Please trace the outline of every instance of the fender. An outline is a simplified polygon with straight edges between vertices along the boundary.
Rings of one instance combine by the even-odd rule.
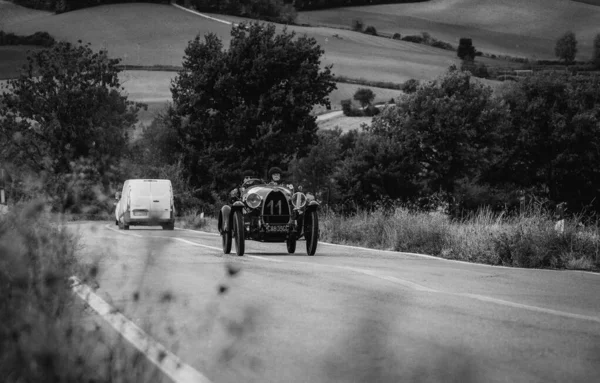
[[[233,206],[225,205],[221,208],[219,215],[218,222],[218,227],[219,233],[227,232],[231,230],[231,225],[230,223],[232,219],[233,211],[241,210],[245,207],[244,203],[240,201],[236,201]]]
[[[320,206],[320,203],[315,200],[311,200],[308,204],[306,211],[310,211],[315,210]]]
[[[218,221],[218,229],[219,233],[228,232],[230,229],[230,225],[231,207],[227,205],[224,205],[221,209],[219,214]]]

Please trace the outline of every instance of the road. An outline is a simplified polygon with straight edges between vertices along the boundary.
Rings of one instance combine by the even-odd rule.
[[[284,244],[247,241],[246,256],[222,255],[219,235],[183,230],[163,231],[158,228],[133,228],[128,231],[117,231],[114,222],[70,224],[80,237],[82,262],[98,262],[99,268],[97,294],[188,364],[214,382],[549,382],[593,382],[600,378],[600,275],[585,272],[513,269],[447,261],[413,255],[331,245],[320,243],[315,257],[307,257],[304,242],[299,242],[297,255],[287,255]]]

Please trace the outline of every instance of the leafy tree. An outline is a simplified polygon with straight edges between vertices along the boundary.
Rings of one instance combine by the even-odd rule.
[[[367,88],[359,88],[355,93],[353,97],[353,99],[359,102],[363,108],[364,108],[370,105],[373,101],[375,97],[374,93],[371,89]]]
[[[600,34],[597,34],[594,40],[593,47],[593,56],[592,61],[596,68],[600,68]]]
[[[577,42],[575,34],[572,31],[567,32],[557,40],[555,47],[555,55],[559,58],[565,61],[567,65],[571,64],[574,62],[577,52]]]
[[[472,43],[472,38],[459,38],[459,45],[457,49],[457,56],[462,60],[473,61],[476,55],[476,50]]]
[[[5,105],[0,110],[0,134],[5,142],[12,142],[11,150],[3,153],[5,158],[29,167],[35,171],[62,174],[70,173],[73,162],[83,158],[106,164],[106,159],[117,160],[126,150],[128,137],[127,131],[137,120],[137,113],[142,105],[128,101],[126,96],[122,95],[117,65],[120,60],[108,58],[106,51],[95,52],[87,45],[78,45],[62,42],[56,44],[50,49],[32,53],[18,78],[8,81],[8,91],[0,94],[0,104]]]
[[[384,111],[380,116],[376,117],[368,131],[386,141],[393,141],[398,143],[397,151],[403,153],[404,161],[419,169],[418,180],[429,192],[441,191],[449,195],[453,195],[457,181],[466,177],[475,178],[482,174],[496,156],[499,150],[496,144],[498,131],[508,119],[508,109],[499,101],[492,97],[492,89],[477,82],[473,82],[468,72],[462,72],[452,68],[446,74],[431,82],[423,85],[414,93],[407,96],[397,107]]]
[[[490,180],[498,182],[514,184],[521,188],[536,191],[539,197],[546,198],[556,203],[566,201],[572,209],[580,208],[593,201],[596,209],[600,207],[597,201],[597,192],[600,188],[600,170],[597,165],[600,160],[600,81],[589,77],[549,74],[542,73],[527,78],[514,85],[504,97],[511,110],[511,122],[502,134],[501,144],[504,149],[494,172],[490,173]]]
[[[193,185],[202,186],[203,198],[212,199],[211,190],[221,190],[238,181],[242,170],[247,169],[264,172],[273,165],[286,165],[292,158],[305,156],[316,139],[317,126],[315,117],[310,113],[314,105],[330,105],[327,96],[336,87],[329,66],[321,70],[320,61],[323,51],[314,39],[284,31],[277,35],[274,25],[253,23],[234,26],[229,50],[224,50],[222,43],[215,34],[207,34],[202,42],[199,36],[189,43],[185,51],[183,69],[174,80],[171,88],[174,104],[172,123],[178,134],[185,166]]]
[[[318,143],[312,147],[307,156],[299,159],[297,158],[291,162],[290,167],[293,177],[294,183],[302,186],[305,190],[320,194],[323,199],[329,201],[332,197],[332,189],[335,196],[335,186],[332,181],[332,177],[338,164],[341,153],[341,145],[340,141],[341,131],[339,128],[332,130],[322,130],[318,132]]]

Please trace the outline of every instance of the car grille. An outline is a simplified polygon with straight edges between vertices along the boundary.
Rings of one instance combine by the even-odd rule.
[[[277,191],[271,191],[267,196],[264,202],[263,207],[263,221],[267,224],[285,224],[289,222],[290,212],[289,206],[286,198],[283,192]]]

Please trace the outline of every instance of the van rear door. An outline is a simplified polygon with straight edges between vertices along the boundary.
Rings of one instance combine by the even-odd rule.
[[[156,180],[151,183],[151,191],[152,199],[151,206],[152,216],[159,219],[171,219],[172,195],[172,191],[171,182],[167,180]]]
[[[151,207],[151,184],[150,180],[139,180],[141,181],[131,182],[130,191],[130,214],[131,218],[148,218]]]

